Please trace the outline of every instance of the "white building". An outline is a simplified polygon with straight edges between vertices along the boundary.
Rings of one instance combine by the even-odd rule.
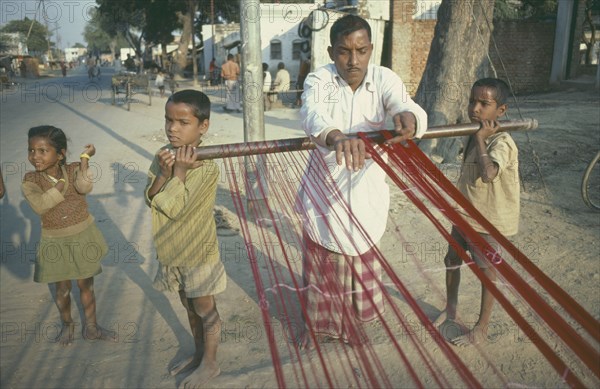
[[[278,63],[283,62],[290,73],[292,81],[296,79],[298,73],[302,48],[310,50],[308,39],[298,36],[298,27],[301,21],[309,15],[312,10],[318,8],[319,4],[307,3],[303,4],[260,4],[261,20],[261,44],[262,62],[269,64],[269,71],[274,75],[277,70]],[[237,44],[241,41],[239,23],[230,24],[204,25],[202,32],[204,39],[204,55],[205,69],[209,69],[209,64],[212,58],[216,58],[216,62],[220,66],[225,62],[228,53],[238,54]]]
[[[86,48],[81,48],[73,47],[71,48],[66,48],[64,49],[65,59],[66,62],[77,61],[79,57],[84,56],[88,53]]]
[[[3,35],[7,37],[7,46],[3,52],[14,55],[28,55],[28,49],[25,43],[26,39],[25,35],[21,33],[3,33]]]
[[[301,60],[310,54],[313,68],[331,62],[327,52],[329,44],[329,30],[335,19],[341,15],[330,9],[323,15],[324,10],[319,10],[323,3],[319,1],[314,3],[282,4],[260,4],[260,22],[262,62],[268,63],[270,72],[274,77],[279,62],[283,62],[293,81],[297,79]],[[204,39],[204,68],[208,70],[210,61],[214,56],[219,67],[225,62],[228,53],[237,54],[239,45],[241,41],[239,23],[204,25],[202,32]],[[358,6],[366,8],[372,30],[372,41],[375,47],[371,62],[380,63],[385,21],[389,20],[389,1],[370,1]],[[303,37],[299,28],[301,22],[305,21],[314,10],[315,25],[322,24],[323,29]]]

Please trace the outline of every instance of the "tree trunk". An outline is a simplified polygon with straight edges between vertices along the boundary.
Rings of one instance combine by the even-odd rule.
[[[187,56],[188,48],[191,38],[192,28],[192,24],[188,15],[189,11],[187,13],[177,12],[177,16],[183,27],[178,47],[179,48],[175,51],[173,61],[175,66],[174,67],[173,72],[180,76],[183,76],[183,72],[187,64]]]
[[[442,0],[438,13],[438,18],[425,69],[417,91],[415,100],[428,112],[428,126],[435,126],[469,122],[467,108],[471,85],[478,79],[487,75],[489,67],[487,56],[492,25],[492,20],[495,0]],[[419,145],[429,156],[438,155],[445,162],[456,162],[462,145],[462,138],[448,138],[421,141]]]

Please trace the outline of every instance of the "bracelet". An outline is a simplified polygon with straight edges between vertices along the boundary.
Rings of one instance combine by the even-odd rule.
[[[61,178],[57,180],[57,183],[60,182],[66,183],[66,180],[63,178]]]
[[[478,155],[481,157],[488,156],[488,154],[486,153]]]
[[[83,158],[88,159],[88,160],[92,157],[86,153],[82,153],[81,155],[80,153],[80,159]]]

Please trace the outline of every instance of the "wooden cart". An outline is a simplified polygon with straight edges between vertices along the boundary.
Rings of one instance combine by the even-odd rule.
[[[152,94],[150,84],[150,80],[148,75],[141,75],[130,73],[125,73],[112,76],[112,105],[115,105],[116,95],[120,93],[125,93],[125,104],[129,112],[130,110],[130,106],[132,102],[139,102],[139,99],[134,99],[134,96],[137,96],[141,94],[148,94],[148,105],[151,106]]]

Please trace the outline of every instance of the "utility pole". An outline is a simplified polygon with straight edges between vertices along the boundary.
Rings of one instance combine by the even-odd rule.
[[[260,32],[260,4],[258,0],[240,0],[240,12],[242,60],[242,91],[241,95],[243,106],[244,128],[244,142],[265,140],[264,123],[264,110],[262,92],[263,79]],[[261,207],[268,196],[268,188],[266,179],[264,156],[257,156],[257,158],[251,157],[246,157],[246,170],[250,187],[247,188],[247,197],[249,201],[249,206]],[[262,211],[255,211],[255,214]]]
[[[45,4],[42,0],[40,0],[40,1],[42,5],[42,16],[44,20],[44,24],[46,28],[48,35],[47,41],[48,45],[48,58],[49,66],[53,60],[50,41],[51,33],[48,25],[48,21],[46,13]]]
[[[193,83],[193,87],[198,85],[198,76],[197,55],[195,39],[195,29],[194,22],[196,10],[196,0],[188,0],[189,7],[188,11],[190,15],[191,29],[192,54]]]

